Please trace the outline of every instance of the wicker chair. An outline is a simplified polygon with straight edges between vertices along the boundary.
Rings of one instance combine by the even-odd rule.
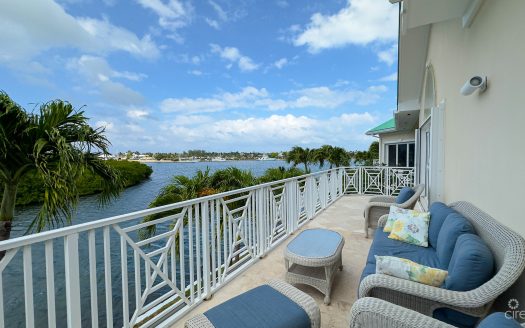
[[[488,312],[494,300],[511,286],[519,277],[525,267],[525,239],[515,232],[506,227],[470,203],[462,201],[448,205],[470,221],[477,233],[484,241],[493,253],[497,272],[491,279],[479,287],[469,291],[454,291],[422,284],[382,274],[371,274],[362,280],[359,289],[359,298],[370,296],[382,299],[413,310],[429,316],[438,308],[449,308],[476,317],[484,317]],[[383,227],[386,222],[387,214],[379,219],[378,226]]]
[[[356,301],[352,307],[349,320],[350,324],[350,328],[374,328],[379,327],[402,328],[418,328],[422,327],[429,328],[454,328],[454,326],[448,324],[424,315],[412,310],[375,298],[366,297]],[[521,325],[525,328],[525,323]]]
[[[366,206],[364,211],[365,225],[365,235],[368,239],[370,227],[376,229],[378,220],[381,216],[389,213],[390,206],[394,204],[398,207],[406,209],[413,209],[415,206],[424,189],[424,184],[420,184],[413,188],[415,193],[410,199],[400,205],[395,203],[396,197],[392,196],[375,196],[370,198]]]

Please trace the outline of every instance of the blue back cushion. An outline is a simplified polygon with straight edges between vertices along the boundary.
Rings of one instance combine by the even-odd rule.
[[[443,286],[448,290],[461,291],[467,291],[472,290],[480,286],[490,279],[491,279],[494,273],[494,259],[492,253],[486,244],[479,236],[472,234],[464,234],[458,237],[448,269],[448,275]]]
[[[447,216],[452,213],[457,213],[456,211],[441,202],[434,202],[430,207],[429,211],[430,213],[430,219],[428,237],[429,242],[430,246],[436,248],[437,245],[438,235],[443,224]]]
[[[481,322],[478,326],[478,328],[523,328],[518,322],[511,317],[507,317],[505,313],[501,312],[497,312],[488,316],[483,320]]]
[[[401,204],[409,200],[415,193],[415,192],[412,188],[408,187],[403,187],[400,191],[396,199],[396,203],[399,204]]]
[[[475,234],[475,231],[470,222],[458,213],[451,213],[446,218],[440,230],[437,242],[436,251],[441,264],[446,267],[449,265],[457,240],[460,235],[468,233]]]
[[[235,297],[203,313],[216,328],[306,328],[312,327],[307,313],[301,307],[278,291],[267,285],[262,285]]]

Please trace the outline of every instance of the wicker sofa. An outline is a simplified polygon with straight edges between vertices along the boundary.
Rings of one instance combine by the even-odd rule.
[[[494,300],[511,286],[520,276],[525,266],[525,240],[518,234],[504,226],[484,212],[467,202],[455,202],[446,207],[443,203],[441,211],[447,215],[454,213],[462,216],[470,223],[478,237],[484,242],[492,254],[494,271],[485,282],[473,289],[451,290],[444,288],[430,286],[381,274],[376,274],[373,265],[373,255],[389,255],[407,258],[420,263],[424,260],[424,256],[432,256],[430,246],[428,250],[418,246],[413,246],[422,249],[415,251],[397,241],[391,241],[399,244],[399,252],[397,246],[393,244],[381,249],[374,245],[380,242],[389,243],[390,239],[386,240],[382,229],[377,229],[359,288],[359,298],[368,297],[376,297],[416,311],[429,316],[434,316],[446,321],[454,315],[454,320],[469,321],[486,316]],[[439,220],[431,215],[429,234],[430,243],[436,235],[436,228],[431,225]],[[469,250],[464,245],[456,247],[455,241],[446,241],[454,246],[453,252],[459,249],[468,254]],[[421,264],[448,269],[438,262]],[[378,222],[378,227],[383,227],[387,218],[386,214]],[[387,254],[372,254],[385,251]],[[476,270],[472,268],[471,273],[477,274]],[[447,317],[442,319],[445,310]],[[422,255],[417,252],[428,252]],[[451,276],[449,267],[449,277]]]
[[[415,206],[419,198],[424,190],[424,184],[419,184],[413,188],[414,193],[409,199],[402,203],[396,203],[396,196],[375,196],[370,198],[366,206],[364,211],[365,227],[365,235],[367,239],[369,236],[369,228],[376,228],[377,226],[378,219],[382,216],[389,213],[389,209],[391,205],[395,205],[398,207],[406,209],[413,209]]]
[[[355,302],[351,310],[349,320],[350,324],[350,328],[375,328],[379,327],[402,328],[418,328],[422,327],[429,328],[454,328],[454,326],[448,324],[424,315],[412,310],[375,298],[366,297]],[[512,319],[508,319],[502,312],[492,314],[480,322],[479,328],[514,328],[525,327],[524,323],[521,327],[518,322]]]

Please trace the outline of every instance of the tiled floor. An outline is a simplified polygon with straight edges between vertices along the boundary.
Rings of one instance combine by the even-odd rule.
[[[323,304],[324,295],[314,289],[307,286],[298,285],[297,287],[315,298],[321,309],[321,327],[347,327],[349,311],[356,298],[359,279],[365,264],[371,240],[364,237],[364,228],[363,210],[368,196],[345,196],[329,207],[301,229],[322,227],[340,232],[345,238],[345,244],[342,252],[344,270],[336,274],[332,290],[332,300],[329,306]],[[283,251],[289,241],[287,240],[271,252],[263,259],[259,261],[213,295],[212,299],[204,302],[176,323],[173,328],[182,328],[186,320],[198,313],[204,312],[208,309],[271,279],[280,279],[284,280],[285,274]]]

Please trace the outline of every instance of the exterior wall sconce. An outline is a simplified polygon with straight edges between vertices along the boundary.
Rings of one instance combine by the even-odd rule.
[[[484,77],[480,76],[475,76],[471,78],[463,85],[463,86],[460,91],[461,94],[465,96],[471,95],[473,92],[479,89],[479,93],[481,93],[485,91],[487,87],[487,78],[485,75]]]

